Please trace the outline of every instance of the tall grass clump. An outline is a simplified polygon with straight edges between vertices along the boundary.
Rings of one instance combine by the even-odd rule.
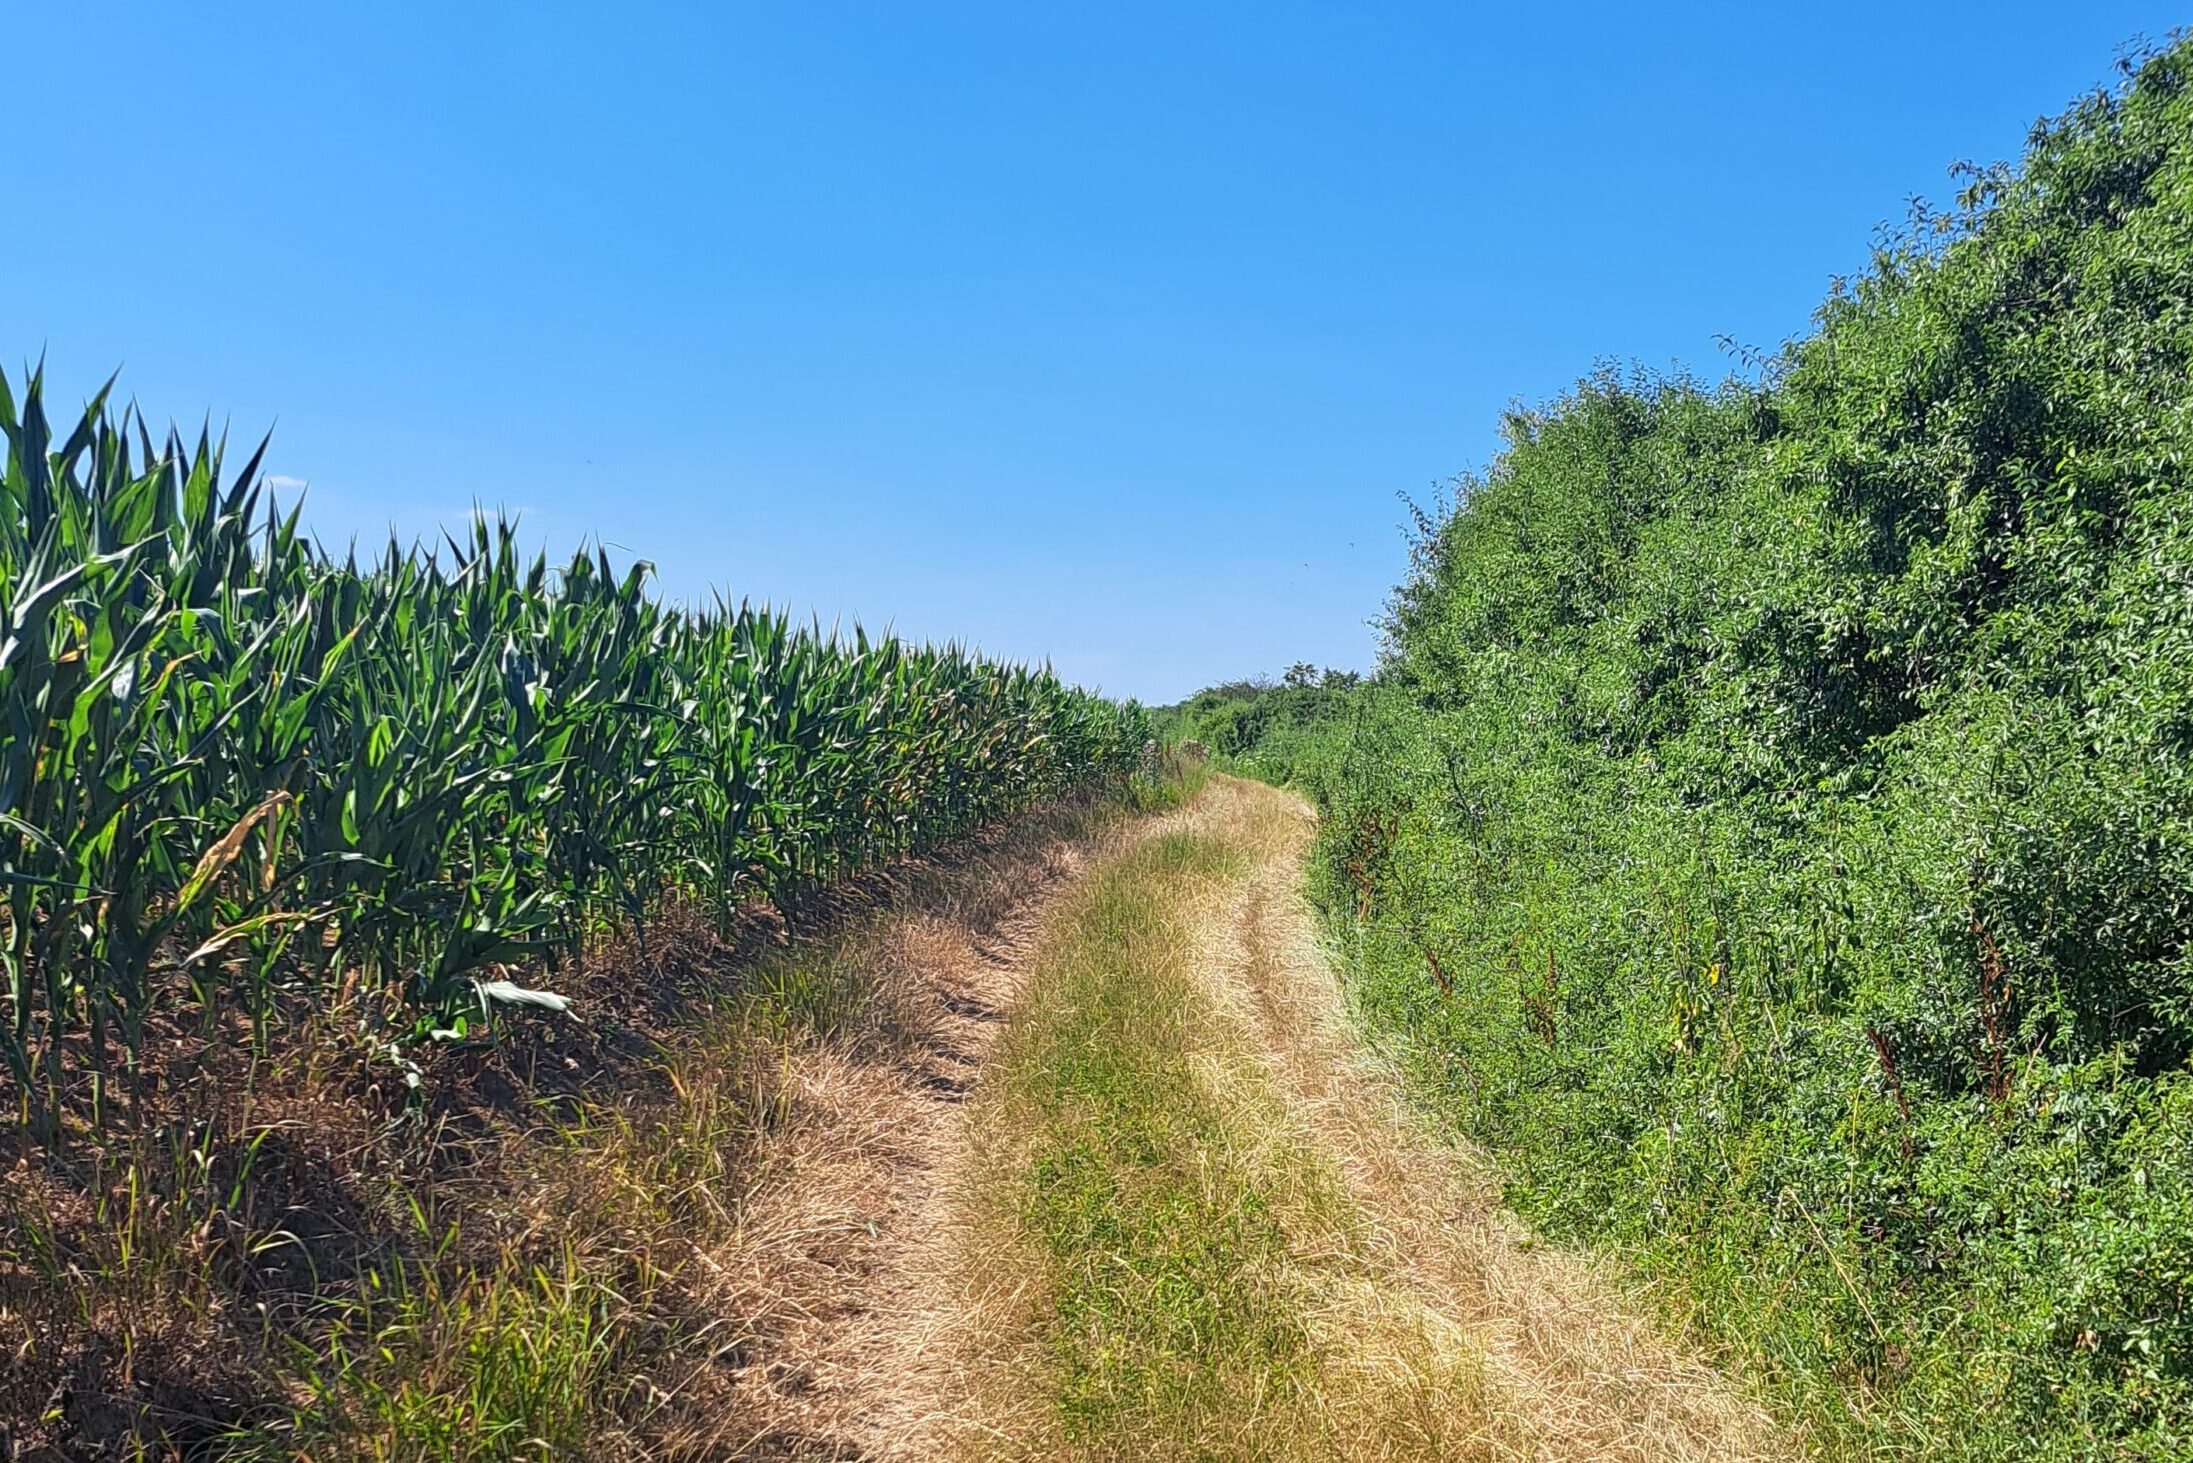
[[[1505,1161],[1513,1203],[1552,1236],[1618,1250],[1682,1318],[1803,1415],[1832,1455],[1980,1459],[2193,1458],[2193,480],[2193,44],[2128,61],[2125,83],[2035,127],[2023,165],[1972,171],[1957,206],[1890,237],[1759,376],[1722,385],[1601,372],[1555,403],[1509,417],[1506,452],[1428,524],[1392,609],[1382,672],[1322,720],[1324,753],[1297,769],[1327,805],[1318,880],[1371,1017],[1399,1033],[1440,1107]]]
[[[141,1095],[143,1034],[156,1014],[242,1012],[258,1029],[288,1004],[353,1013],[400,1066],[408,1043],[476,1034],[509,1005],[561,1006],[559,996],[509,979],[520,964],[566,960],[608,930],[640,936],[667,899],[699,904],[724,926],[755,898],[794,907],[843,875],[1081,787],[1125,780],[1146,754],[1144,714],[1062,685],[1050,672],[994,663],[958,648],[826,635],[744,604],[684,611],[649,597],[648,567],[582,551],[559,569],[521,552],[511,523],[481,520],[435,547],[332,558],[266,499],[258,454],[227,472],[219,442],[153,436],[140,416],[99,394],[58,439],[37,372],[20,395],[1,377],[0,595],[0,1070],[17,1117],[51,1137],[76,1092],[98,1126],[118,1099]]]

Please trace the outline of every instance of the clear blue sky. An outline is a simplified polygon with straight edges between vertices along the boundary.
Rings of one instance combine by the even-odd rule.
[[[665,594],[738,593],[1056,664],[1070,677],[1155,700],[1297,660],[1367,666],[1377,611],[1405,561],[1398,500],[1491,457],[1502,406],[1555,393],[1602,357],[1723,370],[1716,334],[1768,346],[1803,328],[1832,275],[1861,267],[1872,230],[1916,193],[1946,197],[1949,162],[2014,157],[2032,120],[2106,78],[2118,44],[2187,19],[2167,5],[2123,2],[1799,5],[1115,4],[39,5],[9,14],[10,206],[0,248],[0,360],[46,354],[60,395],[79,399],[112,369],[157,418],[227,417],[241,436],[276,426],[271,471],[310,483],[308,519],[326,538],[424,533],[478,501],[515,508],[559,552],[594,535],[656,561]]]

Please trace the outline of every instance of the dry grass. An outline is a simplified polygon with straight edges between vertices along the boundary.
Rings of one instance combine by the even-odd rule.
[[[749,1204],[722,1260],[724,1309],[774,1320],[740,1369],[760,1429],[744,1451],[810,1457],[888,1457],[918,1428],[925,1404],[920,1363],[932,1305],[921,1283],[921,1255],[949,1203],[940,1183],[959,1149],[964,1104],[1019,981],[1022,958],[1051,895],[1072,881],[1084,861],[1082,845],[1061,842],[1015,873],[1014,888],[971,887],[944,910],[882,928],[861,962],[889,1018],[868,1041],[824,1043],[801,1055],[788,1073],[788,1125],[773,1148],[780,1171]]]

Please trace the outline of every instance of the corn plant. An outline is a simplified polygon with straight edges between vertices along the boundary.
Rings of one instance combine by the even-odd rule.
[[[7,996],[0,1056],[22,1120],[49,1128],[74,1068],[88,1069],[95,1116],[104,1116],[112,1075],[132,1073],[150,1016],[163,1008],[239,1006],[263,1029],[283,1000],[343,1010],[394,1043],[464,1026],[501,1002],[558,1000],[484,973],[535,957],[572,958],[610,924],[641,931],[665,899],[693,900],[728,924],[752,898],[792,905],[853,870],[963,834],[985,821],[1133,771],[1149,729],[1143,712],[1066,687],[1047,671],[990,663],[962,649],[831,634],[741,602],[675,610],[647,595],[648,567],[581,552],[559,569],[520,550],[513,524],[484,519],[430,547],[391,543],[376,558],[330,557],[267,499],[257,476],[264,445],[229,475],[222,441],[153,436],[140,416],[97,395],[57,446],[34,371],[20,400],[0,375],[0,423],[8,442],[0,505],[0,945]]]

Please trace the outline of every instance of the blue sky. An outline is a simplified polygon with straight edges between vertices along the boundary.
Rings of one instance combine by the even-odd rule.
[[[1915,194],[1946,197],[1950,162],[2015,157],[2032,120],[2108,77],[2118,44],[2187,18],[2140,2],[1759,5],[1115,4],[1094,5],[32,5],[9,15],[12,203],[0,247],[0,360],[46,355],[58,394],[78,399],[111,370],[156,418],[227,417],[241,436],[275,426],[271,472],[310,483],[307,518],[325,538],[425,533],[479,502],[510,507],[555,550],[595,536],[654,561],[670,597],[727,591],[1054,664],[1072,678],[1154,701],[1298,660],[1367,667],[1377,611],[1405,562],[1399,499],[1490,459],[1503,406],[1556,393],[1602,358],[1723,371],[1716,335],[1767,346],[1803,329],[1831,276],[1861,268],[1873,229]]]

